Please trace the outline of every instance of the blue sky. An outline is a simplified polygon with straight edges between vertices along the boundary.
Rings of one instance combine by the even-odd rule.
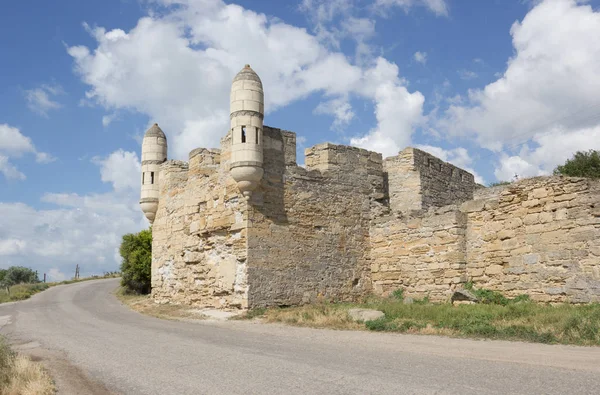
[[[169,158],[184,159],[189,151],[200,146],[216,146],[228,127],[228,97],[230,80],[248,62],[264,80],[266,103],[265,124],[294,131],[299,137],[298,157],[302,158],[304,148],[323,141],[356,145],[391,156],[407,145],[417,146],[475,173],[481,183],[546,174],[577,150],[600,147],[600,1],[534,0],[245,0],[234,3],[217,0],[156,0],[52,1],[23,0],[2,5],[0,28],[0,268],[15,264],[29,265],[58,279],[69,277],[78,262],[84,275],[117,269],[119,262],[117,250],[121,235],[148,226],[138,207],[140,138],[151,123],[158,122],[169,137]]]

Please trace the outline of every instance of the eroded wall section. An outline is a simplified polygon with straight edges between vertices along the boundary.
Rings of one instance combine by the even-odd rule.
[[[229,144],[229,135],[222,142],[223,156],[219,150],[196,149],[190,153],[189,168],[186,163],[170,161],[161,166],[160,199],[158,214],[153,226],[152,294],[156,302],[194,304],[200,306],[224,308],[246,308],[248,287],[246,268],[247,250],[247,204],[239,194],[235,182],[228,174]]]
[[[330,144],[322,144],[306,150],[306,169],[295,165],[289,156],[296,149],[291,149],[291,144],[295,144],[285,132],[265,128],[264,160],[265,174],[260,188],[253,193],[248,232],[248,258],[249,304],[253,307],[273,305],[296,305],[324,298],[332,300],[350,300],[370,291],[369,252],[369,222],[372,218],[371,210],[383,196],[382,160],[380,155],[361,149]]]

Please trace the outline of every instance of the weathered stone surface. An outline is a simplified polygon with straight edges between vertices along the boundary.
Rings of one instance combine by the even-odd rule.
[[[363,309],[355,308],[350,310],[349,308],[348,313],[351,319],[362,322],[376,320],[385,317],[385,314],[381,311],[369,309]]]
[[[160,165],[158,205],[153,227],[152,294],[157,302],[186,303],[208,308],[248,308],[277,305],[294,305],[323,300],[351,301],[371,293],[387,296],[399,288],[404,290],[405,302],[424,297],[441,302],[466,297],[462,286],[470,280],[478,287],[498,290],[511,297],[524,293],[539,301],[580,303],[600,300],[600,182],[575,178],[553,177],[532,178],[502,187],[476,189],[471,175],[418,150],[408,148],[395,157],[382,160],[381,155],[362,149],[325,143],[306,149],[306,168],[296,166],[295,134],[265,126],[263,132],[264,176],[248,202],[243,198],[229,172],[231,135],[223,137],[220,150],[194,149],[188,163],[170,160]]]
[[[457,301],[463,301],[478,302],[479,300],[474,293],[470,291],[467,289],[458,289],[452,294],[451,301],[453,303]]]
[[[600,267],[600,224],[594,220],[594,210],[600,206],[600,182],[587,179],[560,177],[538,177],[520,181],[486,194],[475,194],[484,198],[463,204],[463,209],[467,207],[466,252],[466,276],[478,287],[501,291],[508,296],[515,296],[528,293],[532,299],[547,302],[600,301],[600,278],[598,271]],[[500,205],[493,207],[486,204],[489,199],[499,199],[503,201],[511,201],[510,205]]]

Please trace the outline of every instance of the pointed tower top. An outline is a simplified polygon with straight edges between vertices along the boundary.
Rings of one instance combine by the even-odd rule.
[[[242,80],[251,80],[260,83],[260,84],[262,88],[262,83],[260,78],[255,71],[251,68],[249,64],[246,64],[244,68],[237,74],[233,80],[233,82],[239,81]]]
[[[144,137],[160,137],[166,139],[166,137],[164,133],[157,123],[153,123],[155,124],[149,128],[145,133]]]

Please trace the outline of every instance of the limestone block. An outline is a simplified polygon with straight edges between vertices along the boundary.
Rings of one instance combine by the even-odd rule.
[[[349,317],[355,321],[359,321],[360,322],[376,320],[385,317],[385,314],[381,311],[369,309],[361,309],[356,308],[348,310]]]

